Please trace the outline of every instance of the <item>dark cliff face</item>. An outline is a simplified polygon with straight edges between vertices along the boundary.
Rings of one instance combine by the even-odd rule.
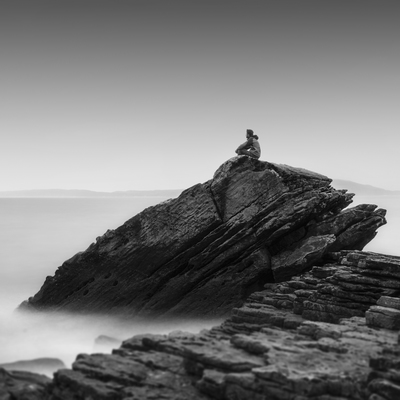
[[[190,187],[177,198],[148,208],[116,229],[108,231],[86,250],[76,255],[59,267],[53,277],[48,277],[39,292],[23,304],[21,308],[46,309],[85,312],[125,313],[138,316],[221,316],[229,313],[233,307],[240,306],[248,296],[268,283],[285,281],[317,264],[327,252],[345,250],[360,250],[375,236],[377,228],[385,223],[385,212],[373,205],[364,205],[344,210],[351,203],[353,195],[331,187],[327,177],[308,171],[239,156],[229,160],[220,167],[210,181]]]

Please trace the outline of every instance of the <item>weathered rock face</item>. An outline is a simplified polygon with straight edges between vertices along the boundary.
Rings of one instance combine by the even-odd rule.
[[[367,316],[368,325],[392,329],[396,326],[400,328],[398,318],[395,320],[394,316],[398,314],[396,307],[400,308],[400,304],[397,299],[400,293],[400,257],[366,252],[344,250],[340,252],[326,254],[324,258],[324,264],[315,266],[308,272],[299,275],[285,282],[270,284],[266,284],[264,290],[251,295],[250,298],[257,296],[264,304],[268,304],[278,308],[293,310],[294,313],[311,320],[338,323],[342,318],[361,317]],[[384,315],[390,314],[392,318],[387,318],[386,326],[384,322]]]
[[[279,309],[268,302],[271,298],[263,291],[251,296],[242,307],[235,309],[232,316],[219,326],[195,335],[181,332],[172,332],[168,335],[138,335],[126,340],[110,354],[79,354],[71,369],[62,369],[56,372],[52,381],[47,381],[44,387],[20,381],[21,395],[29,389],[30,398],[45,400],[125,399],[204,400],[208,399],[227,400],[394,400],[400,397],[399,373],[400,369],[400,355],[397,331],[368,327],[365,317],[342,318],[338,324],[306,320],[288,307]],[[307,275],[303,274],[296,280],[290,281],[290,288],[309,286]],[[0,394],[12,394],[14,381],[8,376],[8,385],[0,385]],[[23,399],[28,397],[15,396],[10,398]],[[283,302],[276,305],[285,306]]]
[[[63,310],[85,312],[122,312],[137,316],[154,315],[158,316],[187,315],[205,317],[226,315],[234,307],[240,306],[250,293],[263,288],[264,283],[285,281],[319,263],[326,253],[348,249],[360,250],[375,236],[377,228],[385,223],[385,212],[373,205],[363,205],[345,210],[350,203],[353,195],[331,187],[329,178],[308,171],[261,161],[244,156],[230,159],[217,170],[212,180],[186,190],[177,198],[146,209],[115,230],[109,231],[83,252],[79,253],[63,264],[52,277],[48,277],[39,292],[23,304],[22,308]]]
[[[141,399],[162,398],[166,399],[275,400],[394,400],[400,397],[400,361],[399,332],[370,325],[364,311],[378,300],[379,307],[394,309],[399,305],[397,288],[400,281],[400,258],[358,251],[342,251],[326,255],[326,263],[283,283],[267,284],[265,290],[253,293],[242,307],[233,309],[232,316],[220,325],[197,335],[173,332],[168,335],[139,335],[127,340],[110,355],[79,355],[71,370],[61,370],[56,373],[52,385],[48,386],[47,396],[49,400],[83,398],[109,399]],[[312,298],[317,305],[333,306],[310,314],[306,304]],[[335,324],[320,320],[335,320]],[[316,321],[311,321],[304,317],[312,317]]]

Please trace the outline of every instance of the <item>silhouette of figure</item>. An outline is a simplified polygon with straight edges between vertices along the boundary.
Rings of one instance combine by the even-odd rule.
[[[239,155],[245,155],[256,159],[260,159],[259,158],[261,154],[261,150],[260,145],[258,141],[258,136],[254,134],[253,130],[249,129],[247,129],[246,134],[246,138],[247,138],[246,142],[242,144],[237,148],[235,152]]]

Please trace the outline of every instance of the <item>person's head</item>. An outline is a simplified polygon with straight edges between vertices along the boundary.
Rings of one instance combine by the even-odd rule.
[[[246,132],[246,137],[248,138],[252,137],[254,133],[253,130],[249,129],[247,129]]]

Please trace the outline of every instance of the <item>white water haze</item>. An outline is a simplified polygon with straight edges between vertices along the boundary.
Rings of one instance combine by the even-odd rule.
[[[220,321],[198,321],[186,320],[165,322],[124,320],[109,317],[79,316],[68,314],[54,314],[42,313],[27,315],[13,312],[16,307],[39,290],[47,275],[52,275],[61,264],[79,251],[84,250],[108,229],[114,229],[146,207],[162,201],[166,198],[100,198],[96,199],[82,198],[38,198],[0,199],[0,218],[1,222],[0,239],[0,364],[45,357],[60,358],[69,368],[78,353],[92,353],[100,350],[94,345],[97,336],[104,335],[123,340],[140,333],[166,333],[176,330],[195,332],[215,325]],[[388,224],[379,229],[377,236],[364,250],[396,255],[400,255],[399,241],[400,225],[400,196],[389,195],[387,196],[355,196],[352,206],[362,203],[375,204],[388,210]]]
[[[102,334],[122,341],[138,333],[166,333],[176,330],[196,332],[217,322],[198,322],[189,320],[165,322],[124,320],[110,317],[86,316],[58,313],[21,314],[13,312],[19,304],[33,295],[39,290],[47,275],[52,275],[61,264],[79,251],[84,250],[108,229],[114,229],[146,207],[166,200],[159,197],[140,198],[0,198],[0,216],[2,228],[0,232],[0,257],[1,261],[0,282],[0,364],[46,357],[59,358],[69,367],[78,353],[104,352],[104,347],[100,349],[95,346],[95,340]]]

